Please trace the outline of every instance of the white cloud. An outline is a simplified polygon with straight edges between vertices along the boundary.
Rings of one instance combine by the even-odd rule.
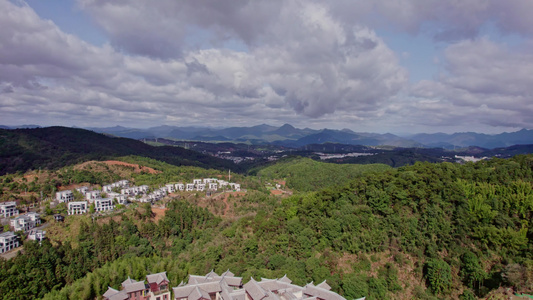
[[[0,6],[10,12],[0,17],[3,26],[0,70],[4,70],[1,80],[5,86],[0,100],[6,107],[15,98],[20,108],[36,104],[41,117],[54,116],[52,121],[74,120],[74,115],[85,116],[82,122],[90,123],[102,116],[102,122],[152,123],[167,119],[178,119],[188,122],[216,125],[220,118],[232,117],[243,122],[256,123],[262,118],[269,119],[317,117],[335,113],[339,109],[350,111],[352,115],[372,115],[388,97],[397,93],[406,82],[406,71],[399,67],[395,55],[373,31],[365,27],[342,24],[330,15],[328,7],[313,2],[297,1],[269,4],[265,2],[248,2],[233,8],[232,14],[239,20],[228,20],[222,13],[229,9],[210,2],[213,11],[197,12],[196,25],[233,27],[232,32],[250,44],[248,53],[227,49],[183,49],[180,29],[172,32],[174,26],[187,21],[175,21],[172,12],[178,11],[178,17],[183,14],[177,6],[164,2],[149,8],[145,15],[140,15],[146,4],[139,2],[127,7],[128,2],[112,2],[82,1],[81,6],[91,11],[121,49],[129,49],[126,54],[108,45],[96,47],[86,43],[74,36],[63,33],[52,22],[42,20],[27,6],[17,6],[3,0]],[[169,52],[147,51],[136,47],[136,42],[152,44],[158,41],[144,41],[143,37],[172,40],[174,34],[177,42],[168,47],[180,52],[180,56],[168,57]],[[248,11],[264,8],[281,12],[277,16],[257,14],[265,28],[245,30],[241,23],[249,21]],[[34,118],[37,113],[28,109],[28,118]],[[184,8],[190,15],[197,6]],[[131,36],[133,45],[121,39]],[[72,116],[56,117],[74,110]],[[207,15],[217,20],[208,22]],[[127,119],[136,114],[138,120]],[[155,24],[147,25],[152,20],[158,20]]]
[[[226,2],[207,0],[178,2],[171,0],[153,2],[129,1],[78,0],[78,5],[107,33],[110,43],[99,48],[63,32],[51,21],[43,20],[27,5],[16,5],[6,0],[0,1],[0,112],[4,123],[36,123],[87,126],[110,125],[148,126],[177,121],[181,125],[219,125],[223,124],[250,125],[261,123],[325,124],[329,127],[347,127],[351,124],[394,127],[398,124],[416,124],[442,126],[468,121],[494,126],[529,127],[533,126],[531,102],[531,45],[525,45],[523,50],[505,47],[487,38],[477,38],[481,27],[491,22],[504,33],[520,34],[524,40],[532,37],[533,27],[529,12],[533,12],[530,0],[499,1],[491,0],[439,1],[435,0],[363,1],[246,0]],[[398,57],[376,33],[375,27],[426,34],[453,44],[448,45],[441,60],[447,72],[432,80],[421,81],[408,89],[408,71],[399,65]],[[416,53],[410,53],[410,60],[416,60]]]
[[[437,126],[450,125],[460,123],[465,125],[480,124],[487,126],[495,126],[520,128],[533,126],[533,104],[530,99],[533,94],[533,79],[529,75],[533,70],[533,49],[530,45],[520,49],[512,49],[495,43],[485,38],[463,41],[452,45],[446,49],[445,55],[446,61],[446,74],[442,74],[438,80],[420,82],[413,87],[411,95],[418,99],[411,106],[413,112],[420,121]]]

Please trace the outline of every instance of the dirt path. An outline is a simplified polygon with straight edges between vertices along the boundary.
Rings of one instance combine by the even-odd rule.
[[[227,200],[227,199],[229,195],[226,193],[223,199],[223,201],[225,205],[225,207],[223,215],[226,216],[228,211],[229,211],[229,204]]]

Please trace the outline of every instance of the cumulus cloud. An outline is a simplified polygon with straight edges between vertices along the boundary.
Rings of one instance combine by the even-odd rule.
[[[530,127],[533,123],[533,104],[531,100],[533,93],[533,79],[529,75],[533,69],[533,45],[526,45],[514,49],[497,44],[485,38],[459,42],[448,47],[445,52],[446,64],[446,73],[442,74],[437,80],[420,82],[413,86],[411,95],[418,99],[413,102],[413,110],[421,121],[434,125],[439,126],[461,123],[466,124],[483,124],[487,126],[498,126],[519,128]],[[431,116],[431,119],[423,116]]]
[[[96,19],[112,35],[112,42],[119,44],[118,48],[108,45],[97,47],[86,43],[74,36],[63,33],[50,21],[40,19],[28,5],[17,6],[7,1],[0,2],[6,14],[0,17],[4,30],[0,34],[4,46],[0,50],[0,81],[5,84],[0,100],[4,105],[4,113],[14,98],[19,107],[34,106],[25,112],[31,114],[37,109],[41,115],[57,115],[72,110],[77,112],[64,119],[80,115],[96,119],[115,118],[118,123],[134,115],[142,122],[159,122],[166,119],[187,122],[217,122],[217,118],[221,116],[257,123],[257,118],[274,119],[302,116],[315,118],[334,113],[339,109],[352,111],[353,115],[375,113],[386,99],[400,90],[406,81],[406,71],[398,65],[396,56],[376,34],[367,27],[344,24],[333,18],[327,6],[305,1],[277,2],[244,2],[229,8],[214,2],[205,4],[212,10],[191,12],[198,6],[181,8],[171,2],[162,2],[140,13],[147,6],[141,1],[129,6],[130,2],[102,2],[81,0],[80,5],[94,14]],[[177,26],[182,23],[233,29],[228,31],[251,46],[246,52],[223,48],[187,49],[182,46],[183,27]],[[253,23],[249,13],[256,10],[260,28],[249,28],[243,23]],[[172,43],[147,49],[144,44],[155,45],[163,38]],[[186,19],[174,21],[173,11]],[[158,20],[154,24],[148,25],[151,20]],[[194,23],[187,18],[196,18]]]
[[[518,34],[527,39],[531,38],[533,24],[528,12],[533,11],[530,0],[496,1],[492,0],[440,1],[436,0],[362,1],[247,0],[226,2],[215,0],[185,1],[128,1],[78,0],[77,4],[107,35],[109,43],[102,46],[88,44],[76,36],[64,33],[52,21],[41,19],[27,4],[0,0],[0,116],[10,124],[30,122],[34,119],[50,124],[89,126],[110,125],[151,126],[163,123],[179,125],[253,125],[258,123],[331,124],[346,127],[350,124],[387,124],[391,128],[403,122],[443,127],[466,119],[493,126],[531,126],[531,81],[527,76],[531,69],[531,47],[526,44],[522,50],[499,45],[487,38],[478,38],[482,27],[491,22],[504,33]],[[422,81],[409,86],[407,70],[401,66],[398,57],[373,28],[392,28],[417,34],[427,34],[448,44],[443,55],[445,72],[433,80]]]

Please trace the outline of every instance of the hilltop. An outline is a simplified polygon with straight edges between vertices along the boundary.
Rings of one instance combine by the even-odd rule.
[[[46,128],[20,129],[8,130],[0,129],[0,175],[14,172],[40,168],[49,169],[56,169],[60,167],[91,160],[102,160],[131,155],[141,156],[155,159],[179,166],[179,165],[238,170],[237,166],[230,161],[217,158],[179,147],[164,146],[160,147],[154,147],[133,139],[114,137],[83,129],[63,127],[48,127]]]

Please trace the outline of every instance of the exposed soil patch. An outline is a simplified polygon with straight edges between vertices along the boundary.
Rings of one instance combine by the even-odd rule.
[[[207,208],[210,212],[216,215],[222,216],[225,218],[235,218],[235,213],[233,209],[232,209],[235,199],[245,196],[246,192],[225,192],[223,193],[219,193],[211,197],[204,197],[195,199],[194,197],[189,197],[190,201],[198,206]]]
[[[274,180],[274,181],[283,186],[286,186],[286,181],[284,180]]]
[[[139,173],[143,172],[142,171],[152,174],[157,174],[162,172],[160,171],[158,171],[152,168],[145,166],[141,166],[137,164],[133,164],[120,161],[114,161],[110,160],[108,161],[103,161],[108,165],[118,165],[122,166],[133,167],[134,168],[134,172]]]
[[[277,189],[273,189],[270,191],[272,195],[282,195],[283,193],[283,191]]]
[[[118,223],[122,221],[122,217],[117,215],[117,216],[103,218],[99,218],[97,221],[98,224],[100,225],[105,224],[109,224],[110,220],[113,219],[113,221],[117,222]]]
[[[165,216],[166,208],[162,208],[152,207],[152,211],[155,216],[153,217],[154,219],[154,223],[156,223],[156,225],[159,221],[161,219]]]
[[[158,171],[152,168],[145,166],[141,166],[137,164],[133,164],[120,161],[113,160],[109,160],[107,161],[91,161],[83,163],[79,165],[78,164],[79,168],[83,168],[88,165],[91,164],[97,163],[101,163],[105,164],[109,166],[117,165],[118,166],[123,166],[133,168],[133,172],[137,173],[146,172],[150,174],[157,174],[162,172]]]

